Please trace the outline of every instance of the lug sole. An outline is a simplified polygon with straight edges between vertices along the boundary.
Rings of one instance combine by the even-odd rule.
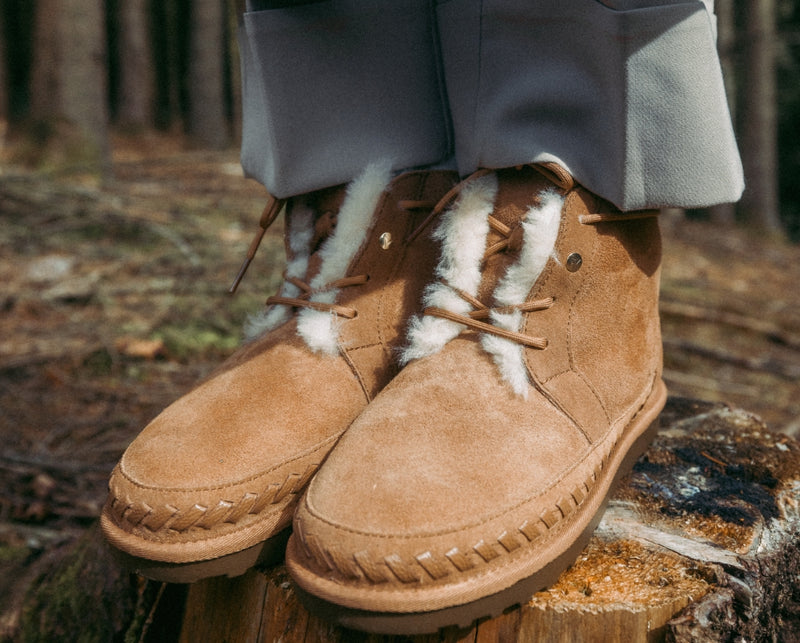
[[[241,551],[209,560],[185,563],[168,563],[132,556],[109,545],[113,556],[123,568],[146,578],[162,582],[185,584],[212,577],[221,576],[236,577],[242,575],[252,568],[272,566],[283,562],[286,545],[291,533],[291,528],[286,528],[271,538]]]
[[[477,620],[497,617],[509,609],[527,602],[536,593],[554,584],[564,570],[574,562],[585,548],[602,518],[609,500],[621,479],[628,474],[637,460],[646,450],[657,434],[659,427],[658,415],[666,400],[666,389],[660,381],[648,405],[634,422],[645,426],[627,450],[618,449],[612,455],[609,470],[617,463],[616,471],[598,509],[576,539],[554,559],[531,575],[504,590],[468,603],[426,612],[401,613],[368,611],[341,606],[312,595],[295,584],[295,590],[301,602],[311,613],[343,627],[376,634],[403,635],[429,634],[446,627],[468,628]]]

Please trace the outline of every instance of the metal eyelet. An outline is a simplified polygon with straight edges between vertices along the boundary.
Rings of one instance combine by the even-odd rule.
[[[567,258],[565,265],[567,270],[570,272],[577,272],[581,268],[583,261],[582,256],[578,253],[571,253]]]
[[[380,235],[379,240],[380,245],[383,250],[388,250],[392,243],[392,236],[390,232],[385,232]]]

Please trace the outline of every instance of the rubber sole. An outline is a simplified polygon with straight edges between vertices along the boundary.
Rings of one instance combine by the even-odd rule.
[[[122,567],[132,572],[153,580],[170,583],[192,583],[205,578],[220,576],[237,577],[254,567],[276,565],[283,561],[287,542],[291,533],[291,528],[287,528],[267,540],[244,550],[213,559],[187,563],[167,563],[132,556],[109,545],[114,557]]]
[[[587,525],[569,547],[550,562],[530,576],[502,591],[467,603],[428,612],[403,613],[367,611],[341,606],[312,595],[296,585],[295,590],[301,602],[311,613],[343,627],[371,633],[402,635],[430,634],[446,627],[468,628],[477,620],[497,617],[510,608],[526,603],[535,593],[553,585],[564,570],[574,562],[585,548],[603,515],[609,500],[621,479],[627,474],[655,437],[659,429],[658,413],[664,404],[656,402],[658,410],[651,421],[622,456],[611,483],[596,512]],[[666,391],[662,387],[661,397],[666,398]]]

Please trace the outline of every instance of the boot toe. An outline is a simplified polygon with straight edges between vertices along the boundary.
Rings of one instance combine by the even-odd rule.
[[[367,403],[362,390],[346,364],[338,358],[316,357],[286,337],[251,358],[215,376],[165,410],[131,443],[110,477],[108,498],[100,521],[107,539],[117,548],[132,556],[176,564],[213,559],[253,546],[288,528],[297,499],[339,436]],[[322,410],[319,406],[295,402],[320,394],[320,386],[333,401]]]
[[[557,434],[570,434],[568,424],[546,408],[546,400],[541,399],[541,411],[517,432],[505,429],[509,450],[497,449],[477,431],[465,429],[460,442],[482,444],[473,457],[441,437],[436,470],[429,468],[424,430],[408,415],[403,415],[407,441],[398,468],[387,448],[396,438],[398,428],[377,415],[383,402],[396,409],[391,385],[358,419],[309,486],[295,516],[294,529],[287,551],[287,565],[310,608],[348,626],[381,633],[426,633],[450,625],[466,626],[476,619],[497,614],[547,586],[579,555],[599,520],[614,483],[651,439],[651,427],[663,403],[664,389],[658,386],[643,410],[609,440],[589,445],[576,436],[558,443]],[[520,435],[533,432],[542,436],[539,448],[521,443]],[[367,442],[375,452],[371,457],[355,445]]]

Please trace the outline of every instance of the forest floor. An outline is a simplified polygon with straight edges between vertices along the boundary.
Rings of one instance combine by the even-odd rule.
[[[236,151],[214,152],[192,150],[173,138],[148,136],[116,141],[111,178],[103,181],[74,169],[35,173],[0,158],[0,502],[0,641],[18,625],[21,592],[36,579],[36,561],[77,538],[95,523],[105,496],[107,476],[125,447],[147,421],[236,349],[245,315],[256,311],[279,284],[283,261],[281,222],[271,228],[237,295],[230,297],[226,291],[247,249],[265,199],[264,188],[242,176]],[[800,247],[737,228],[723,228],[666,214],[662,218],[665,247],[662,301],[666,380],[671,394],[730,403],[760,415],[771,427],[797,437],[800,432]]]

